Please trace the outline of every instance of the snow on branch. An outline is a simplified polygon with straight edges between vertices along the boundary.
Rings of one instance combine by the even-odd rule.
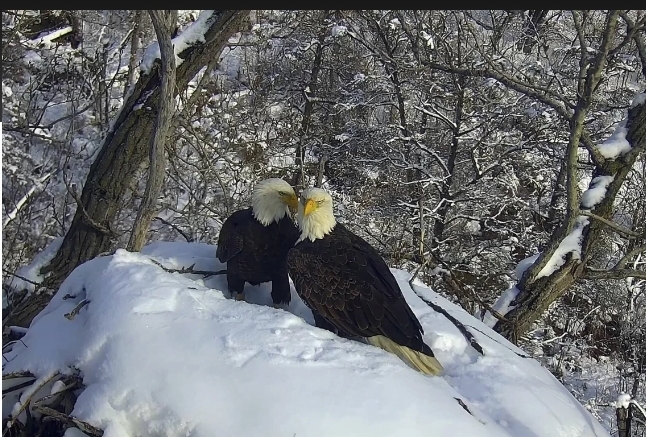
[[[631,146],[626,137],[628,130],[626,126],[628,120],[624,119],[617,126],[612,135],[596,147],[604,158],[612,160],[616,159],[631,150]]]
[[[588,189],[582,195],[580,203],[581,207],[587,209],[591,209],[598,204],[604,199],[608,187],[614,180],[614,176],[597,176],[591,181]]]
[[[176,66],[178,67],[182,64],[183,59],[177,56],[187,48],[199,42],[204,43],[206,42],[204,35],[209,28],[214,18],[214,10],[203,10],[200,14],[196,21],[189,26],[181,33],[171,40],[174,49]],[[149,74],[155,60],[161,58],[160,48],[158,42],[154,42],[149,45],[144,54],[140,67],[141,72],[145,74]]]
[[[581,260],[581,245],[583,238],[583,230],[589,223],[589,219],[584,216],[578,216],[575,221],[574,227],[570,233],[563,239],[549,260],[535,278],[549,276],[560,268],[565,262],[565,258],[567,254],[572,254],[572,259]]]
[[[43,184],[49,179],[52,174],[53,173],[49,172],[44,175],[40,178],[36,180],[34,184],[28,191],[16,204],[13,210],[7,214],[7,218],[3,221],[2,226],[3,229],[13,220],[15,219],[20,211],[28,202],[37,190],[43,189]]]

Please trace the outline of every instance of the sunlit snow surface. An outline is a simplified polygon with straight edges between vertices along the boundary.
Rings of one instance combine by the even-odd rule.
[[[7,355],[3,373],[27,369],[40,377],[75,366],[81,371],[86,388],[78,398],[73,415],[105,430],[104,436],[262,436],[266,437],[363,436],[512,436],[545,437],[609,436],[605,430],[548,371],[473,317],[421,284],[414,291],[441,306],[467,326],[484,348],[485,357],[478,355],[449,320],[426,305],[408,285],[409,272],[393,270],[408,302],[425,328],[425,338],[446,370],[442,377],[424,376],[408,367],[396,357],[372,346],[344,339],[312,326],[312,315],[293,291],[290,312],[270,307],[269,284],[245,288],[249,303],[229,300],[224,275],[201,280],[201,276],[167,273],[149,260],[151,256],[168,268],[187,267],[195,262],[195,269],[218,270],[226,267],[215,261],[215,246],[191,243],[156,243],[145,248],[142,255],[125,251],[84,263],[71,274],[45,310],[37,316],[25,337]],[[84,298],[91,300],[72,321],[64,317]],[[10,395],[3,400],[3,417],[11,411],[18,396]],[[455,399],[460,397],[475,415],[468,414]]]

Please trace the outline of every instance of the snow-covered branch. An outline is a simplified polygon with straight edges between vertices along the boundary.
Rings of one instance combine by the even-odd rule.
[[[15,219],[23,207],[28,204],[29,200],[33,197],[37,190],[42,190],[42,184],[46,182],[50,178],[52,174],[50,171],[35,181],[34,185],[30,188],[24,196],[20,199],[18,201],[14,207],[7,215],[5,219],[2,224],[3,230],[11,221]]]

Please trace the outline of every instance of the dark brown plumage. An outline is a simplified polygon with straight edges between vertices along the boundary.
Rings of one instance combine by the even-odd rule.
[[[287,252],[294,244],[298,238],[299,232],[289,216],[289,208],[296,209],[298,201],[292,187],[281,179],[273,178],[259,182],[255,188],[252,197],[252,208],[236,211],[223,224],[219,234],[216,255],[220,262],[227,263],[227,278],[229,291],[237,299],[244,299],[243,291],[245,282],[255,285],[272,281],[271,297],[275,306],[289,304],[291,297],[289,281],[286,263]]]
[[[422,339],[423,329],[417,318],[408,305],[395,278],[383,259],[373,247],[363,239],[335,221],[332,214],[331,197],[327,206],[329,195],[316,188],[305,192],[300,202],[306,204],[299,209],[299,223],[303,232],[303,238],[289,251],[287,259],[288,269],[296,290],[303,301],[316,313],[337,330],[338,334],[348,337],[364,337],[372,344],[397,354],[412,366],[425,373],[438,374],[442,368],[435,358],[432,350]],[[306,200],[309,193],[315,200]],[[325,228],[324,232],[318,232],[318,228]]]
[[[286,216],[278,221],[265,226],[255,219],[252,213],[252,209],[248,208],[234,213],[225,222],[220,230],[216,255],[220,262],[227,262],[227,278],[229,291],[233,293],[242,294],[245,282],[255,285],[266,282],[272,282],[271,295],[274,305],[289,304],[291,299],[286,260],[288,250],[292,247],[298,238],[299,232],[290,218]]]

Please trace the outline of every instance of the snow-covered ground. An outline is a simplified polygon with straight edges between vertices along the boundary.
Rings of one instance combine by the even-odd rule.
[[[446,373],[441,377],[425,376],[407,367],[399,358],[372,346],[339,337],[313,326],[312,314],[293,291],[289,312],[272,308],[268,284],[245,288],[249,304],[228,299],[225,276],[204,277],[166,272],[150,260],[154,259],[172,270],[195,264],[195,269],[216,270],[224,268],[215,258],[215,246],[195,243],[158,243],[145,247],[141,254],[119,250],[112,256],[98,258],[81,265],[70,275],[46,309],[36,317],[26,335],[5,356],[4,373],[27,369],[43,380],[58,372],[70,373],[74,367],[80,371],[86,388],[78,397],[73,415],[105,430],[104,436],[204,436],[233,437],[396,436],[545,437],[610,436],[601,426],[545,368],[472,316],[417,282],[413,291],[408,284],[409,272],[392,269],[407,300],[425,328],[425,341],[433,348]],[[438,304],[468,327],[485,351],[482,357],[446,317],[426,305],[419,296]],[[3,398],[3,417],[20,408],[18,391]],[[73,319],[64,317],[84,299],[90,300]],[[43,390],[43,396],[52,390],[52,381]],[[461,399],[473,416],[454,399]]]

